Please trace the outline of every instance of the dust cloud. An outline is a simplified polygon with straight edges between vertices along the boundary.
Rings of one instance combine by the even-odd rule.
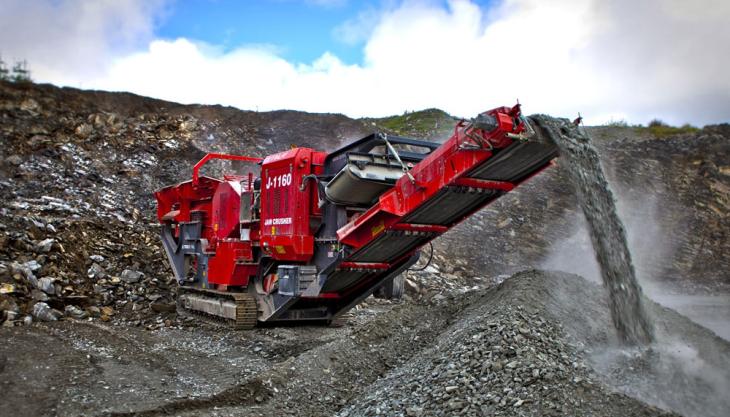
[[[644,290],[644,295],[654,302],[646,301],[647,310],[656,321],[655,342],[647,346],[631,347],[613,343],[607,339],[590,347],[589,357],[595,369],[607,383],[620,391],[659,407],[676,411],[688,416],[725,416],[728,404],[726,394],[730,389],[728,370],[716,364],[725,362],[722,346],[726,346],[730,338],[730,295],[694,290],[691,279],[681,277],[688,284],[679,286],[666,280],[673,257],[680,245],[673,237],[672,231],[684,226],[676,222],[679,206],[665,198],[661,189],[649,190],[635,190],[623,185],[613,186],[617,193],[617,210],[626,230],[628,244],[636,270],[637,279]],[[602,284],[599,266],[594,255],[586,219],[579,209],[565,216],[563,223],[568,237],[555,242],[540,267],[545,269],[560,270],[578,274],[593,282]],[[710,331],[707,335],[698,333],[686,324],[686,319],[673,312],[666,312],[666,308],[673,310]]]
[[[535,122],[538,130],[559,148],[561,157],[567,163],[563,165],[575,190],[578,201],[587,221],[589,233],[597,262],[600,266],[602,281],[609,294],[611,318],[621,340],[628,344],[647,344],[653,342],[653,324],[643,305],[642,289],[636,278],[636,274],[623,223],[618,215],[613,192],[609,186],[597,150],[593,145],[587,132],[571,123],[566,119],[556,119],[542,115],[535,115],[530,118]]]
[[[679,216],[670,215],[681,209],[662,197],[662,190],[641,190],[627,191],[625,186],[615,185],[618,212],[625,225],[629,247],[636,270],[637,278],[647,297],[664,306],[675,310],[701,325],[708,328],[724,339],[730,341],[730,294],[709,294],[704,291],[691,292],[692,285],[677,286],[667,282],[667,267],[671,262],[678,244],[672,237],[672,230],[683,227],[674,220]],[[565,216],[564,222],[567,238],[554,242],[547,255],[538,267],[543,269],[560,270],[580,275],[593,282],[601,283],[600,270],[594,256],[585,218],[582,212],[577,210]]]

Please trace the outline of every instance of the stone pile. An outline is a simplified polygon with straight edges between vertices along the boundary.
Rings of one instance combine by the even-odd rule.
[[[459,319],[416,357],[388,373],[373,384],[338,413],[339,417],[360,416],[438,416],[533,415],[555,416],[572,415],[598,416],[643,415],[664,415],[662,411],[625,396],[610,393],[592,370],[584,353],[584,342],[571,339],[559,320],[555,320],[535,299],[549,297],[547,290],[554,284],[568,279],[561,275],[552,275],[537,271],[527,271],[514,276],[492,289],[476,291],[470,296],[471,306],[460,312]],[[592,287],[577,277],[576,285],[582,289]],[[451,294],[445,305],[458,303],[463,297],[454,298]]]
[[[0,305],[4,326],[30,324],[33,320],[54,321],[62,318],[110,320],[120,316],[140,324],[151,322],[154,327],[158,315],[174,311],[173,284],[157,240],[151,192],[165,181],[173,182],[175,164],[203,154],[195,150],[178,158],[174,153],[188,147],[200,129],[200,122],[188,115],[174,116],[162,113],[122,114],[100,110],[82,99],[60,103],[61,97],[32,90],[26,91],[3,84],[0,89],[0,133],[4,141],[0,153],[0,191],[4,197],[0,205]]]
[[[489,318],[470,327],[461,329],[430,351],[428,360],[406,366],[377,385],[384,387],[367,395],[359,402],[365,406],[340,415],[398,415],[404,413],[408,416],[433,415],[514,415],[519,409],[532,414],[538,409],[547,411],[547,415],[564,415],[577,407],[579,399],[573,397],[574,387],[589,387],[593,383],[587,378],[583,362],[575,359],[570,347],[563,342],[557,329],[538,316],[527,314],[518,308],[488,312]]]

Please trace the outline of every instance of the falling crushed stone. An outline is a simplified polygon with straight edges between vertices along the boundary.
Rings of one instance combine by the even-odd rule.
[[[579,203],[587,219],[589,232],[604,283],[609,293],[611,316],[620,338],[628,344],[650,344],[653,340],[653,327],[642,303],[642,290],[638,283],[627,242],[626,233],[622,222],[618,215],[613,194],[605,178],[598,154],[586,132],[566,119],[557,119],[542,115],[531,116],[543,134],[558,145],[568,175],[575,188]]]

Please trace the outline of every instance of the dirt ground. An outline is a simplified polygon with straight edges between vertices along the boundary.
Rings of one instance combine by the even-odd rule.
[[[4,376],[0,415],[28,416],[49,415],[69,416],[84,415],[118,415],[142,413],[146,415],[197,415],[215,413],[216,409],[234,407],[236,414],[269,415],[266,410],[302,415],[327,415],[349,400],[353,394],[387,370],[401,363],[447,324],[453,306],[446,306],[437,312],[427,305],[401,305],[380,302],[373,306],[358,309],[349,325],[339,328],[317,326],[268,328],[249,331],[233,331],[198,322],[182,328],[164,328],[150,332],[142,327],[117,326],[89,321],[70,321],[37,324],[31,327],[0,328],[0,375]]]
[[[494,380],[467,398],[483,407],[468,409],[461,415],[560,415],[566,413],[588,415],[657,415],[674,410],[690,416],[719,416],[726,405],[720,390],[730,379],[730,344],[673,311],[650,302],[651,310],[660,331],[659,343],[648,352],[628,352],[616,347],[603,289],[577,276],[529,271],[517,275],[492,288],[418,301],[411,299],[398,303],[372,300],[354,312],[348,324],[340,329],[316,326],[263,328],[250,331],[232,331],[205,323],[194,322],[152,330],[128,325],[72,320],[0,329],[0,372],[3,388],[0,416],[212,415],[235,416],[300,415],[452,415],[449,398],[431,397],[404,383],[410,380],[423,381],[418,387],[448,387],[461,385],[438,373],[442,363],[470,359],[457,368],[467,372],[474,351],[502,344],[504,353],[517,346],[517,355],[505,354],[503,363],[491,370]],[[521,366],[529,376],[536,369],[548,372],[548,377],[519,379]],[[489,397],[505,389],[515,390],[522,397]],[[666,358],[695,368],[678,373]],[[672,384],[683,383],[683,395],[672,394]],[[518,410],[510,406],[521,399],[526,402]],[[692,361],[679,360],[687,354],[694,354]],[[501,398],[510,400],[500,407]]]

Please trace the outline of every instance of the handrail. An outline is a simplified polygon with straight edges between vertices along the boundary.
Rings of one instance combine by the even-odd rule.
[[[215,153],[207,153],[201,160],[195,164],[193,168],[192,183],[194,187],[197,187],[199,180],[199,169],[209,161],[215,159],[234,160],[259,163],[264,159],[253,157],[236,155]]]

